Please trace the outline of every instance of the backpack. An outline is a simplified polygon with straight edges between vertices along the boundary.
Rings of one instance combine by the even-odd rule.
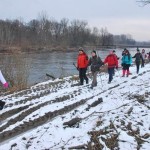
[[[109,57],[110,64],[114,64],[112,65],[116,64],[116,61],[115,57],[117,56],[113,55],[109,55],[108,57]]]
[[[141,53],[137,53],[136,56],[136,61],[141,61],[142,58],[142,54]]]

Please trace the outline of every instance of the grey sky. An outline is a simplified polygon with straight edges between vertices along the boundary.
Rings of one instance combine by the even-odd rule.
[[[137,0],[0,0],[0,19],[12,19],[21,18],[25,21],[29,21],[29,20],[37,18],[39,13],[43,11],[46,12],[49,18],[54,18],[58,21],[63,18],[67,18],[70,20],[77,19],[84,20],[88,21],[90,28],[95,26],[99,28],[103,27],[107,27],[109,32],[115,34],[128,34],[128,33],[132,35],[134,39],[142,41],[150,41],[150,21],[149,17],[150,11],[150,4],[144,7],[140,7],[140,4],[135,1]]]

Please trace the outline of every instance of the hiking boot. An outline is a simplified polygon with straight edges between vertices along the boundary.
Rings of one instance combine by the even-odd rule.
[[[88,82],[90,81],[86,80],[86,84],[90,83]]]

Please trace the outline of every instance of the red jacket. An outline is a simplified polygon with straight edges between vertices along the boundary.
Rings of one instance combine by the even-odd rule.
[[[108,68],[118,67],[118,61],[117,57],[113,54],[109,54],[105,59],[104,61],[105,65],[107,63],[108,64]]]
[[[84,52],[83,54],[79,54],[77,60],[77,67],[80,68],[87,68],[88,64],[88,57]]]

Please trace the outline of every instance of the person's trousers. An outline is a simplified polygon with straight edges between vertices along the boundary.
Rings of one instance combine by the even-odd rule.
[[[143,58],[142,62],[141,67],[144,67],[145,63],[145,60]]]
[[[125,76],[126,70],[127,72],[127,76],[129,76],[129,70],[130,64],[124,64],[123,67],[123,75],[121,76]]]
[[[79,68],[79,75],[80,81],[80,85],[83,85],[84,79],[86,82],[87,85],[88,83],[88,79],[86,75],[87,68]]]
[[[136,62],[137,71],[137,75],[139,73],[140,63],[141,62]]]
[[[92,87],[98,86],[97,85],[97,77],[98,71],[94,71],[96,72],[92,72],[93,79],[92,83]]]
[[[108,68],[109,80],[109,82],[111,82],[113,78],[114,68],[115,67],[111,68]]]

